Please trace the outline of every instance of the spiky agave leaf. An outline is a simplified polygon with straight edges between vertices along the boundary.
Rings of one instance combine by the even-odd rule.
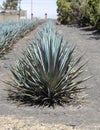
[[[53,22],[49,21],[50,22],[46,23],[42,31],[40,32],[36,38],[31,44],[26,53],[24,53],[24,58],[23,58],[19,61],[19,63],[16,68],[12,68],[11,71],[15,79],[15,83],[14,87],[11,92],[10,97],[14,100],[19,101],[23,103],[27,103],[31,105],[47,106],[49,107],[57,105],[63,105],[64,103],[68,103],[73,100],[73,99],[72,95],[77,93],[82,89],[77,86],[77,85],[81,83],[85,80],[78,81],[74,80],[82,73],[82,67],[83,69],[84,65],[82,65],[76,69],[77,64],[81,61],[81,57],[77,58],[77,59],[73,57],[74,46],[72,45],[68,46],[68,44],[62,44],[63,40],[62,36],[58,35],[54,26]]]
[[[0,22],[0,57],[4,54],[8,53],[7,52],[7,50],[9,50],[15,42],[26,34],[30,31],[34,29],[35,29],[36,25],[40,22],[37,20],[32,21],[30,20],[23,20],[16,22],[14,21],[10,22],[12,21],[8,22],[10,21],[3,22],[5,23]]]

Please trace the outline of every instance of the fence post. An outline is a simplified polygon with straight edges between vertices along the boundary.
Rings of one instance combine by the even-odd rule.
[[[33,20],[33,13],[31,13],[31,20]]]
[[[47,13],[45,13],[45,19],[47,19]]]

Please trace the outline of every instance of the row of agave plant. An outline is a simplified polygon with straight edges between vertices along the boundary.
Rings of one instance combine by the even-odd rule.
[[[83,72],[83,68],[85,64],[79,64],[79,61],[80,63],[82,57],[77,57],[76,59],[73,53],[73,52],[75,48],[74,45],[66,43],[64,45],[63,37],[57,33],[55,25],[52,20],[48,20],[45,24],[43,28],[38,34],[36,38],[31,43],[27,50],[27,51],[24,52],[23,57],[24,58],[20,58],[16,66],[11,68],[11,71],[14,77],[13,79],[13,83],[11,83],[11,87],[9,90],[8,99],[12,99],[14,102],[18,102],[21,104],[25,104],[39,106],[56,107],[54,106],[59,105],[64,106],[67,102],[68,104],[74,101],[75,99],[75,95],[80,92],[83,88],[78,85],[87,79],[87,78],[81,79],[83,80],[78,80],[77,77]]]
[[[13,45],[15,41],[22,37],[30,31],[33,30],[39,21],[40,20],[33,20],[35,21],[27,20],[22,20],[20,21],[16,21],[18,22],[12,21],[7,21],[3,23],[1,21],[0,26],[0,56],[2,56],[2,54],[5,54],[9,48]]]

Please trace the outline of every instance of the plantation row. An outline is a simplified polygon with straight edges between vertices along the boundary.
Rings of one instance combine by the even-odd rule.
[[[11,49],[11,47],[16,41],[17,40],[22,37],[30,31],[33,30],[38,23],[40,21],[36,20],[33,21],[29,20],[22,20],[17,22],[13,21],[10,21],[0,22],[0,57],[3,53],[4,55],[10,47]]]
[[[75,57],[73,54],[74,49],[75,49],[73,45],[69,43],[64,44],[63,37],[56,32],[56,28],[54,23],[50,20],[44,25],[44,26],[41,32],[39,32],[37,36],[24,53],[23,58],[20,58],[16,66],[11,68],[11,71],[14,77],[13,83],[11,83],[11,89],[7,91],[9,92],[9,96],[8,98],[20,103],[20,104],[24,104],[33,105],[53,107],[56,105],[62,105],[62,106],[66,103],[70,103],[74,100],[75,102],[75,95],[83,89],[77,85],[81,83],[87,79],[77,80],[78,81],[74,80],[83,72],[83,69],[84,65],[79,65],[78,67],[78,63],[81,61],[81,57]]]
[[[90,25],[98,29],[99,31],[100,29],[100,0],[57,0],[57,4],[58,8],[57,10],[58,14],[58,20],[63,24],[78,24],[80,26],[85,26]]]

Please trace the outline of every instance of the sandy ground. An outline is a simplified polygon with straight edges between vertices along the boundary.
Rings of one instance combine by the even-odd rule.
[[[24,119],[20,119],[13,117],[0,117],[0,130],[72,130],[72,127],[67,126],[60,124],[45,124],[41,123],[41,125],[38,121],[34,121],[34,120],[30,118]]]
[[[88,76],[93,75],[94,77],[88,81],[82,85],[88,88],[82,93],[84,94],[80,94],[81,97],[84,96],[82,103],[75,106],[67,106],[67,104],[64,108],[58,106],[54,109],[50,108],[40,108],[24,106],[17,107],[17,105],[13,103],[6,100],[7,94],[7,92],[3,89],[7,89],[7,85],[1,81],[10,81],[12,77],[12,76],[9,69],[12,64],[14,66],[17,62],[18,58],[23,55],[22,54],[23,50],[26,50],[27,46],[28,46],[30,41],[35,37],[37,32],[41,29],[41,24],[36,30],[32,32],[16,43],[11,51],[6,55],[4,57],[0,58],[0,118],[0,130],[73,130],[100,130],[100,43],[100,38],[96,35],[93,34],[93,31],[86,31],[80,28],[64,26],[62,25],[57,26],[57,29],[60,34],[63,35],[65,40],[76,44],[77,48],[76,49],[78,53],[79,54],[83,54],[85,51],[85,56],[83,60],[85,60],[89,59],[88,66],[87,64],[86,72],[81,76]]]
[[[38,121],[34,120],[31,118],[17,118],[13,116],[7,117],[2,116],[1,118],[0,116],[0,130],[100,130],[100,125],[98,126],[94,126],[90,125],[92,126],[80,127],[75,127],[74,125],[72,126],[68,126],[61,124],[52,124],[54,123],[50,124],[47,124],[41,123]]]

